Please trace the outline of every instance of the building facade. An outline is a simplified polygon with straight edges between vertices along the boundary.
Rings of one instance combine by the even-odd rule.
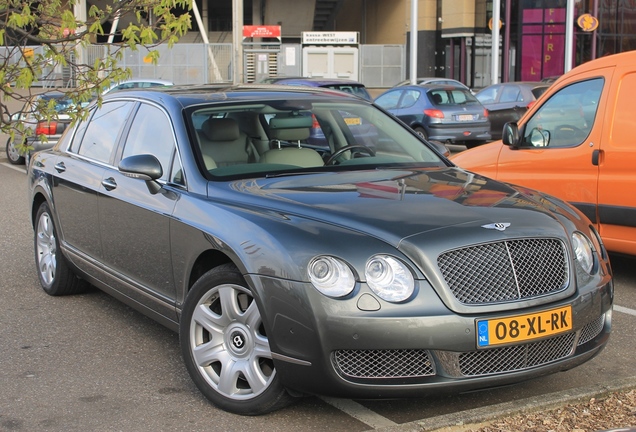
[[[455,78],[472,87],[483,87],[492,81],[491,65],[493,0],[418,0],[417,52],[417,72],[419,76],[441,76]],[[281,25],[283,42],[300,41],[301,31],[354,31],[360,33],[360,42],[364,44],[401,44],[409,46],[412,0],[244,0],[244,24],[259,25]],[[565,45],[567,0],[500,0],[500,50],[501,70],[497,71],[499,81],[538,80],[563,73],[565,64]],[[636,49],[636,0],[572,0],[575,16],[572,67],[599,56]],[[231,33],[232,0],[197,0],[207,17],[208,31],[217,35],[213,40],[223,39],[223,34]]]

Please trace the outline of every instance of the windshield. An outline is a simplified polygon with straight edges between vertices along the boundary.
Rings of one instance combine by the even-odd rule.
[[[402,124],[372,105],[351,99],[335,100],[277,100],[242,104],[198,106],[190,108],[187,112],[193,132],[195,150],[211,179],[244,178],[305,172],[357,169],[371,169],[381,166],[445,166],[447,162]]]

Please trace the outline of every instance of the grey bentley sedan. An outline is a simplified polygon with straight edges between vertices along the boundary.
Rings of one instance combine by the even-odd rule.
[[[301,395],[316,394],[355,398],[411,397],[444,391],[454,392],[508,384],[574,367],[596,356],[609,341],[614,285],[607,253],[591,223],[576,208],[540,192],[497,182],[454,166],[404,124],[366,100],[332,90],[250,85],[218,87],[207,86],[123,91],[105,96],[102,106],[92,106],[88,117],[67,130],[54,148],[33,155],[28,172],[36,267],[43,290],[54,296],[77,293],[93,285],[179,333],[185,367],[202,393],[216,406],[237,414],[256,415],[282,408]],[[361,124],[375,132],[362,135],[351,131]],[[318,132],[326,138],[319,143],[308,140]]]

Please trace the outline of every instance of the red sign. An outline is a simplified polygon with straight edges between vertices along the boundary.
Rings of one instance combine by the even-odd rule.
[[[262,38],[281,38],[281,26],[261,26],[247,25],[243,27],[243,37]]]

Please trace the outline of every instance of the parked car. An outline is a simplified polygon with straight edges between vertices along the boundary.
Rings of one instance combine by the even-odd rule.
[[[189,374],[202,393],[218,407],[239,414],[260,414],[281,408],[303,393],[358,398],[391,398],[504,385],[574,367],[596,356],[608,342],[611,326],[613,285],[607,254],[590,222],[572,206],[530,189],[502,184],[451,165],[402,123],[364,99],[322,89],[244,86],[202,87],[116,92],[105,96],[102,106],[92,106],[88,118],[69,129],[54,148],[37,154],[29,167],[28,182],[37,274],[46,294],[61,295],[81,292],[89,282],[179,333],[183,358]],[[378,137],[372,148],[351,141],[350,115],[377,125]],[[334,134],[322,154],[305,143],[314,117]],[[245,130],[250,129],[259,142],[250,142]]]
[[[549,85],[536,82],[508,82],[506,83],[494,84],[484,88],[477,93],[476,97],[487,110],[491,126],[491,131],[492,139],[501,139],[503,127],[505,123],[519,120],[522,115],[526,112],[547,89]]]
[[[427,85],[431,84],[442,85],[447,85],[461,87],[470,90],[468,86],[461,82],[457,80],[449,78],[433,77],[418,77],[416,80],[416,85]],[[400,82],[392,87],[397,87],[401,86],[412,85],[410,79]]]
[[[570,202],[589,217],[597,228],[610,251],[636,255],[636,194],[629,192],[636,189],[636,149],[634,145],[634,122],[636,107],[632,99],[636,93],[636,50],[591,61],[572,70],[550,87],[538,102],[516,123],[508,123],[504,128],[503,140],[454,156],[454,162],[467,169],[505,181],[538,189]]]
[[[149,88],[169,86],[173,86],[174,84],[172,81],[160,79],[150,78],[134,78],[114,83],[101,94],[107,94],[114,91],[139,88]]]
[[[390,89],[376,98],[375,103],[396,116],[415,130],[417,134],[428,140],[439,141],[445,143],[457,143],[464,144],[469,148],[483,143],[491,139],[488,112],[468,89],[452,86],[429,85],[403,86]]]
[[[361,83],[354,80],[344,79],[334,79],[315,77],[270,77],[263,80],[263,83],[270,84],[317,87],[341,91],[361,97],[367,100],[372,100],[372,98],[365,86]]]
[[[26,128],[32,131],[31,135],[16,134],[13,139],[9,137],[6,144],[6,153],[9,163],[16,165],[23,165],[33,152],[52,147],[57,141],[70,122],[70,118],[65,112],[74,105],[72,101],[64,92],[50,91],[33,97],[26,102],[19,112],[12,114],[11,122],[23,122]],[[48,121],[40,110],[43,104],[47,104],[53,100],[56,115]],[[28,150],[24,151],[25,145]]]
[[[548,84],[552,84],[553,83],[561,77],[561,75],[552,75],[554,76],[550,76],[542,78],[540,82]]]

